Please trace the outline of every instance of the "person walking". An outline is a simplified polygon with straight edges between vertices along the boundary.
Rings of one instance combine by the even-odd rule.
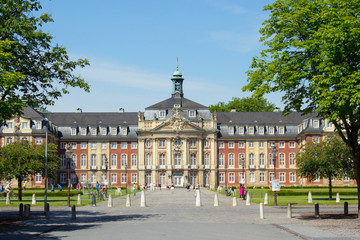
[[[172,184],[171,187],[171,194],[175,193],[174,192],[174,187],[175,189],[174,184]]]
[[[23,182],[23,186],[22,184],[23,187],[24,192],[26,189],[26,182]]]
[[[54,192],[54,186],[55,185],[51,184],[51,192]]]
[[[242,198],[244,197],[244,188],[242,184],[240,184],[239,191],[239,197]]]
[[[134,184],[133,188],[134,196],[136,196],[136,184]]]
[[[98,197],[99,197],[100,187],[100,185],[97,181],[96,186],[96,188]]]
[[[60,184],[58,184],[59,191],[62,191],[62,188]]]

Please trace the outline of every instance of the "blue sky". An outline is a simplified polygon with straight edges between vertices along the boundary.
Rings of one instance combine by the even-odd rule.
[[[267,18],[268,12],[261,11],[265,5],[274,1],[254,0],[183,0],[179,1],[167,0],[139,0],[135,1],[111,0],[98,1],[92,0],[42,0],[43,12],[51,13],[55,23],[49,23],[43,28],[54,36],[54,43],[64,45],[72,58],[88,58],[91,65],[77,71],[91,86],[91,92],[87,93],[79,89],[70,89],[71,93],[56,101],[55,106],[48,106],[49,111],[73,112],[79,107],[85,112],[114,112],[123,107],[127,112],[143,111],[146,107],[171,97],[171,77],[176,68],[176,59],[179,58],[179,69],[184,75],[184,97],[208,106],[221,101],[227,102],[233,97],[245,97],[252,94],[240,90],[246,83],[246,72],[249,68],[253,56],[258,55],[261,49],[259,30],[263,21]],[[279,94],[265,96],[271,102],[282,108]]]

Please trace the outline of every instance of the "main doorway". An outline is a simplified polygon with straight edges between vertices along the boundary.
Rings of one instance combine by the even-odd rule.
[[[173,175],[173,184],[176,186],[183,186],[183,176],[181,175]]]

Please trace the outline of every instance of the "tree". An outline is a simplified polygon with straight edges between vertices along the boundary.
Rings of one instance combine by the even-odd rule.
[[[215,105],[210,105],[210,108],[209,106],[211,112],[217,111],[218,112],[229,112],[233,109],[234,109],[238,112],[265,112],[272,111],[275,109],[275,105],[271,103],[270,103],[265,99],[261,97],[259,98],[251,97],[247,97],[243,98],[233,97],[232,100],[227,103],[221,102]]]
[[[15,114],[20,115],[26,104],[32,107],[37,107],[54,104],[54,100],[69,92],[68,87],[79,87],[89,92],[89,85],[79,76],[75,76],[72,72],[77,67],[83,67],[89,64],[88,60],[80,59],[71,62],[64,46],[53,45],[51,35],[42,31],[41,27],[46,23],[54,21],[47,13],[40,14],[37,18],[38,12],[41,8],[39,0],[0,0],[0,111],[0,123],[4,123],[6,119],[10,119]]]
[[[38,173],[44,176],[45,170],[45,145],[37,146],[26,141],[21,141],[8,144],[0,149],[0,178],[10,181],[13,179],[17,179],[18,183],[18,197],[20,202],[22,199],[22,182],[30,176],[31,177]],[[55,178],[55,173],[59,163],[60,159],[57,155],[57,149],[56,145],[52,144],[48,144],[48,178]]]
[[[264,22],[260,32],[262,36],[260,40],[265,47],[258,57],[254,57],[248,73],[248,83],[242,90],[253,91],[255,96],[262,96],[266,93],[281,91],[283,95],[282,100],[285,104],[285,113],[295,110],[304,113],[317,112],[319,116],[330,120],[334,125],[337,132],[349,148],[352,158],[356,175],[358,195],[358,212],[360,217],[360,147],[358,142],[360,125],[360,113],[359,109],[360,99],[360,5],[359,0],[277,0],[273,4],[265,6],[264,10],[270,11],[269,19]]]
[[[332,200],[332,179],[340,179],[346,176],[354,179],[353,168],[353,162],[351,161],[351,157],[349,149],[345,144],[340,137],[335,135],[333,136],[329,136],[323,141],[319,143],[307,142],[302,148],[302,150],[296,157],[297,164],[298,168],[297,172],[300,177],[306,178],[310,181],[317,179],[323,178],[327,178],[329,182],[329,200]]]

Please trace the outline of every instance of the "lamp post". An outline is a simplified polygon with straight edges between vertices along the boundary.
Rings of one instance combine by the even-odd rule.
[[[243,156],[241,160],[242,165],[243,179],[242,183],[245,184],[245,175],[244,171],[245,165],[245,159]]]
[[[70,185],[71,187],[70,178],[70,161],[72,157],[73,153],[72,152],[72,148],[70,144],[69,144],[66,150],[65,155],[67,159],[68,167],[68,186],[67,203],[68,207],[70,207]]]
[[[128,167],[126,163],[125,165],[126,179],[126,194],[127,192],[127,171]]]
[[[227,164],[225,164],[225,187],[227,190]]]
[[[108,166],[108,160],[106,156],[106,154],[104,158],[105,170],[105,184],[104,182],[105,185],[110,184],[108,183],[110,182],[107,176]],[[107,181],[107,184],[106,183]]]
[[[44,119],[45,123],[45,184],[44,201],[44,215],[47,216],[47,206],[46,208],[47,202],[47,192],[48,182],[47,173],[48,161],[47,157],[48,147],[48,119],[46,118]]]
[[[273,182],[276,178],[276,160],[277,152],[278,152],[277,148],[275,144],[273,144],[272,147],[273,162],[274,168],[274,175]],[[277,206],[277,193],[278,192],[274,191],[274,206]]]

